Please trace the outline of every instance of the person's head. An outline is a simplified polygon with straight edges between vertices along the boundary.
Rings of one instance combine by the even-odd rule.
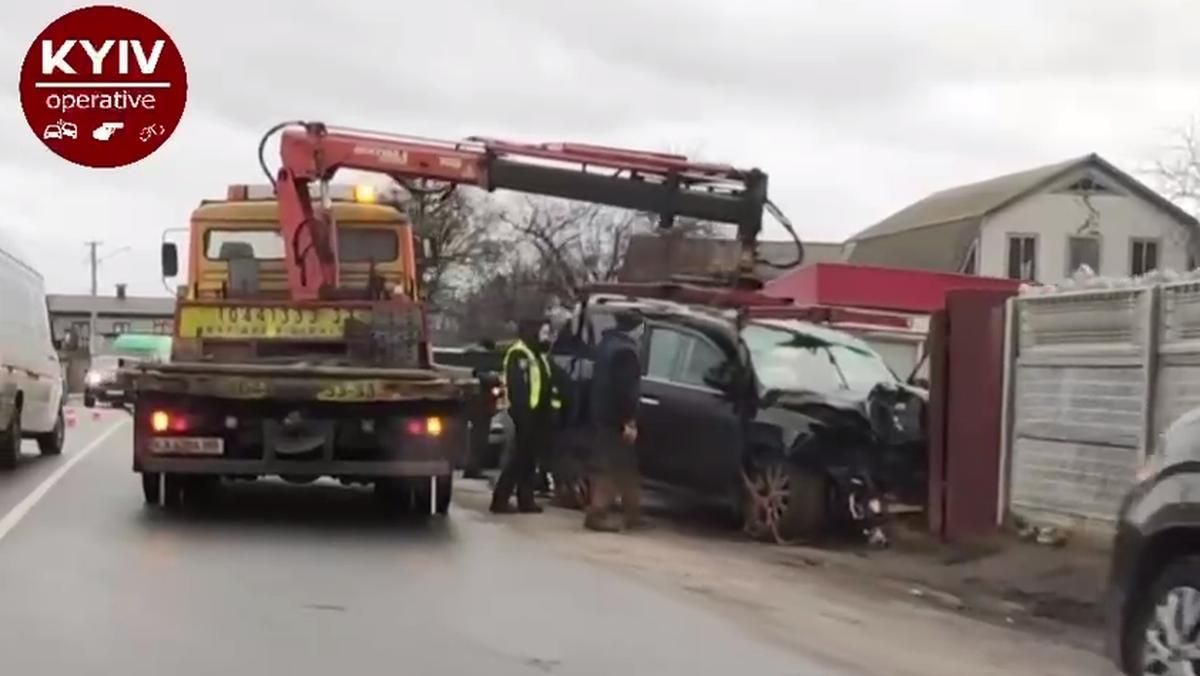
[[[544,320],[540,318],[527,317],[519,320],[517,324],[517,334],[519,339],[531,347],[542,345],[542,331],[545,324]]]
[[[635,310],[623,309],[616,312],[614,316],[615,322],[615,329],[620,332],[635,337],[639,335],[644,323],[642,316]]]

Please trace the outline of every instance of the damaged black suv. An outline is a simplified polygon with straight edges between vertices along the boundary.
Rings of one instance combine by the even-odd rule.
[[[750,535],[780,541],[814,537],[838,526],[854,526],[873,540],[882,540],[888,500],[923,504],[926,466],[925,392],[902,382],[869,345],[852,335],[777,312],[772,317],[756,318],[745,313],[649,299],[595,296],[576,321],[574,341],[560,341],[555,350],[557,363],[570,373],[575,386],[569,415],[580,428],[590,364],[589,349],[614,322],[617,309],[635,309],[647,320],[639,333],[643,368],[638,439],[639,464],[644,477],[727,499]],[[586,490],[586,483],[579,474],[560,477],[578,493]]]

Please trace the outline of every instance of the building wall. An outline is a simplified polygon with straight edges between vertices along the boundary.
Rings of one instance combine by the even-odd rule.
[[[153,333],[168,334],[173,332],[173,317],[117,316],[99,315],[96,320],[96,328],[98,336],[97,349],[102,351],[108,348],[114,338],[122,333]],[[72,330],[86,344],[89,327],[89,316],[81,314],[51,314],[51,328],[55,339],[62,340],[66,335],[67,331]]]
[[[1076,232],[1090,215],[1084,199],[1077,195],[1047,192],[1026,199],[988,218],[982,226],[979,244],[979,275],[1005,277],[1008,273],[1008,235],[1013,234],[1032,234],[1036,236],[1036,269],[1039,282],[1052,283],[1068,277],[1068,238]],[[1171,216],[1138,196],[1124,195],[1094,195],[1088,199],[1098,213],[1097,221],[1100,240],[1100,269],[1095,271],[1098,275],[1117,277],[1130,275],[1131,238],[1152,238],[1158,240],[1159,269],[1185,270],[1188,262],[1186,230]],[[1064,179],[1062,185],[1068,185],[1080,176]]]

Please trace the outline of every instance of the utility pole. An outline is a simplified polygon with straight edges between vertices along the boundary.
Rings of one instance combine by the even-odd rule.
[[[89,317],[89,330],[88,349],[89,359],[94,354],[95,346],[96,321],[97,317],[96,307],[98,291],[98,267],[99,261],[97,253],[101,242],[97,240],[86,241],[85,245],[89,248],[90,264],[91,286],[91,309]]]

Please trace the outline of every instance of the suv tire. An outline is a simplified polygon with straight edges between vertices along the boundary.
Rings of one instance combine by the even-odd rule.
[[[1143,667],[1147,658],[1148,634],[1162,620],[1156,619],[1156,610],[1168,603],[1171,595],[1193,594],[1196,602],[1200,602],[1200,556],[1192,555],[1179,558],[1169,563],[1150,586],[1149,592],[1133,611],[1129,622],[1125,623],[1124,634],[1121,639],[1126,649],[1126,673],[1176,673],[1173,669],[1176,665],[1170,664],[1171,655],[1164,655],[1165,662],[1157,663],[1168,670],[1159,672],[1150,671],[1149,666]],[[1173,613],[1173,622],[1183,622],[1187,611]],[[1160,629],[1158,634],[1160,643],[1168,648],[1179,647],[1169,645]],[[1194,627],[1188,627],[1181,633],[1185,636],[1194,636]],[[1182,655],[1176,654],[1175,658],[1183,661]]]
[[[765,461],[749,470],[745,487],[744,530],[755,539],[772,540],[782,544],[797,539],[815,537],[826,528],[828,520],[828,481],[825,475],[780,458]]]

